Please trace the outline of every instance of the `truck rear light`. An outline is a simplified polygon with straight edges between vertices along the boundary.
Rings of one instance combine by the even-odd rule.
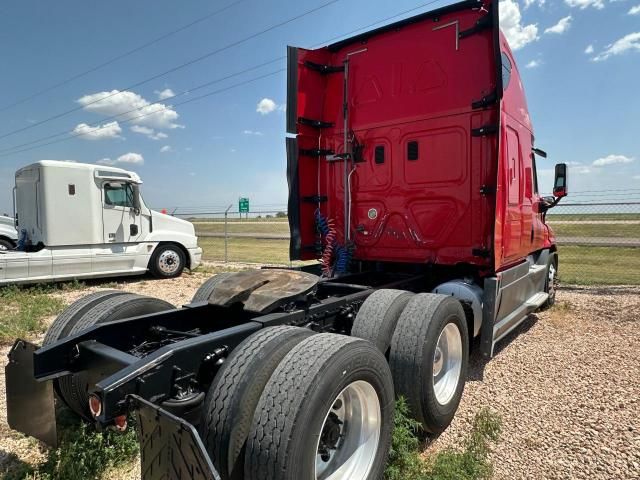
[[[127,429],[127,417],[126,415],[122,415],[117,417],[114,419],[114,425],[115,427],[118,431],[123,432]]]
[[[95,394],[91,394],[89,397],[89,407],[91,414],[95,417],[99,417],[102,412],[102,403],[100,398]]]

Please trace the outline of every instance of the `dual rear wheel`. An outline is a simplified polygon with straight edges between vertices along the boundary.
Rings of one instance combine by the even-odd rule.
[[[429,433],[439,433],[449,425],[458,406],[464,386],[469,344],[465,315],[460,303],[451,297],[380,289],[363,304],[354,324],[351,337],[331,334],[315,334],[308,330],[290,326],[270,327],[255,333],[234,350],[218,372],[207,394],[201,431],[204,443],[222,479],[282,480],[287,479],[336,480],[340,479],[365,480],[382,478],[391,440],[395,395],[405,397],[413,415]]]
[[[388,357],[397,397],[405,397],[413,417],[419,422],[427,433],[440,434],[451,422],[460,402],[464,388],[469,349],[469,341],[465,313],[459,301],[452,297],[427,293],[416,294],[397,290],[378,290],[367,299],[358,313],[351,334],[371,341]]]
[[[207,397],[201,435],[215,466],[223,479],[292,479],[334,480],[341,479],[364,480],[382,478],[390,445],[394,403],[393,382],[386,358],[369,342],[355,338],[331,334],[317,334],[302,328],[282,326],[267,328],[251,336],[235,349],[216,376]]]
[[[46,346],[64,338],[96,325],[107,322],[174,309],[174,305],[162,300],[116,290],[109,290],[92,293],[78,300],[65,309],[56,319],[47,332],[43,344]],[[93,419],[89,410],[89,383],[86,373],[81,372],[59,378],[53,384],[58,395],[71,410],[86,420]]]

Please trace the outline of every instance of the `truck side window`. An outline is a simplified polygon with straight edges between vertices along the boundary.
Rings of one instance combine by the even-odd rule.
[[[130,184],[110,184],[108,183],[104,185],[104,199],[106,205],[111,206],[116,206],[133,208],[133,191]]]
[[[419,156],[419,146],[417,141],[412,141],[407,144],[407,156],[409,161],[414,161],[418,160]]]
[[[509,58],[506,53],[502,52],[502,78],[503,90],[506,90],[510,82],[511,75],[512,69],[512,64]]]
[[[536,159],[534,154],[531,154],[532,159],[533,173],[533,189],[535,194],[539,194],[538,185],[538,179],[537,172]]]

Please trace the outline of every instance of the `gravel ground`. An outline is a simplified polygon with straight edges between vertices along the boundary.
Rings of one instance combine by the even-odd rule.
[[[481,407],[489,406],[503,418],[503,434],[491,453],[496,479],[640,479],[640,359],[638,355],[640,344],[640,287],[581,288],[563,288],[558,295],[558,307],[532,316],[516,332],[499,344],[496,357],[486,364],[475,350],[472,354],[468,382],[460,408],[451,427],[425,449],[425,455],[460,445],[469,432],[474,415]],[[0,473],[20,461],[34,463],[43,459],[43,452],[37,442],[9,430],[6,424],[4,377],[0,374]],[[173,280],[127,280],[116,287],[127,291],[160,297],[176,305],[187,303],[208,274],[192,274]],[[129,465],[106,474],[104,478],[127,480],[139,478],[139,468]],[[103,288],[98,282],[85,290],[59,293],[69,303],[90,292]],[[8,346],[0,349],[0,368],[5,366]]]
[[[514,333],[498,345],[497,355],[487,363],[482,361],[476,350],[472,355],[467,386],[458,412],[451,427],[428,447],[427,452],[460,444],[469,431],[475,413],[486,405],[500,414],[503,420],[503,434],[491,454],[497,479],[640,479],[640,359],[638,355],[640,344],[640,288],[609,287],[605,288],[563,288],[558,295],[558,306],[550,311],[533,315]]]

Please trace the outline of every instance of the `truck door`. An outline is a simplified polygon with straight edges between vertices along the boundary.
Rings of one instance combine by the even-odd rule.
[[[134,211],[133,191],[132,184],[125,182],[116,182],[110,181],[103,184],[102,192],[103,202],[103,227],[104,243],[129,243],[137,241],[141,231],[140,216]]]
[[[506,145],[507,153],[506,158],[507,162],[504,169],[506,190],[507,191],[506,202],[503,237],[503,259],[508,260],[518,256],[521,248],[522,226],[522,198],[523,194],[522,181],[522,161],[518,135],[517,131],[508,126],[506,127]]]

